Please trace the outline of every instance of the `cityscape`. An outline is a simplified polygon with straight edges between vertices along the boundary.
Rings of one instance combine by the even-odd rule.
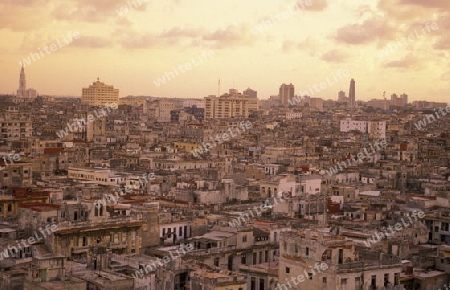
[[[450,37],[450,2],[446,0],[363,0],[355,4],[342,0],[301,0],[270,3],[232,1],[208,3],[198,0],[157,3],[149,0],[71,1],[28,0],[2,3],[0,60],[6,71],[0,82],[0,290],[439,290],[450,289]]]

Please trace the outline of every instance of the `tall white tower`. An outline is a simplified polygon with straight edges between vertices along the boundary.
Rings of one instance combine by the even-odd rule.
[[[26,81],[25,76],[23,63],[22,62],[22,66],[20,74],[19,88],[17,91],[17,96],[20,98],[25,98],[27,97],[26,86]]]

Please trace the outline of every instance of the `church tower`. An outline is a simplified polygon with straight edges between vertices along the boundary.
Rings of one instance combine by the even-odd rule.
[[[23,63],[22,62],[22,66],[20,74],[19,88],[17,91],[17,95],[19,98],[23,98],[27,97],[26,86],[26,81],[25,76]]]

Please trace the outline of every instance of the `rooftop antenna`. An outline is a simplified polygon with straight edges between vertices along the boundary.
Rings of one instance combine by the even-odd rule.
[[[383,91],[383,96],[384,100],[383,107],[384,110],[388,110],[389,109],[389,105],[388,107],[387,102],[385,94],[387,92]]]
[[[220,97],[220,78],[218,81],[218,97]]]

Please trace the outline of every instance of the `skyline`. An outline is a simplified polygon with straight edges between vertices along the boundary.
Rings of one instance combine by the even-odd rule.
[[[140,5],[132,6],[133,1],[114,0],[103,3],[92,3],[82,0],[55,4],[48,0],[26,0],[19,3],[5,3],[0,5],[3,16],[0,22],[0,62],[8,73],[0,82],[2,95],[17,92],[21,61],[50,45],[51,52],[25,66],[28,87],[36,89],[40,95],[72,96],[80,98],[82,89],[99,77],[102,81],[119,89],[119,97],[143,95],[156,97],[201,98],[217,93],[219,78],[221,82],[221,95],[233,87],[241,91],[248,87],[258,91],[258,98],[266,99],[271,95],[277,95],[281,83],[293,83],[296,95],[325,79],[339,69],[349,70],[349,77],[317,93],[313,97],[336,100],[340,89],[349,94],[348,87],[351,77],[357,81],[356,100],[381,99],[384,90],[386,95],[407,93],[411,102],[417,100],[447,102],[450,91],[449,49],[450,39],[446,34],[450,26],[450,2],[443,0],[428,1],[424,0],[371,1],[364,0],[353,6],[342,0],[332,2],[323,0],[299,1],[281,1],[276,4],[252,2],[205,3],[199,0],[188,3],[182,0],[159,3],[147,1],[134,1]],[[158,78],[198,57],[205,51],[214,51],[214,57],[159,86],[154,83]],[[119,14],[120,8],[129,7],[126,13]],[[69,41],[69,33],[77,36]],[[55,43],[65,43],[56,49]]]

